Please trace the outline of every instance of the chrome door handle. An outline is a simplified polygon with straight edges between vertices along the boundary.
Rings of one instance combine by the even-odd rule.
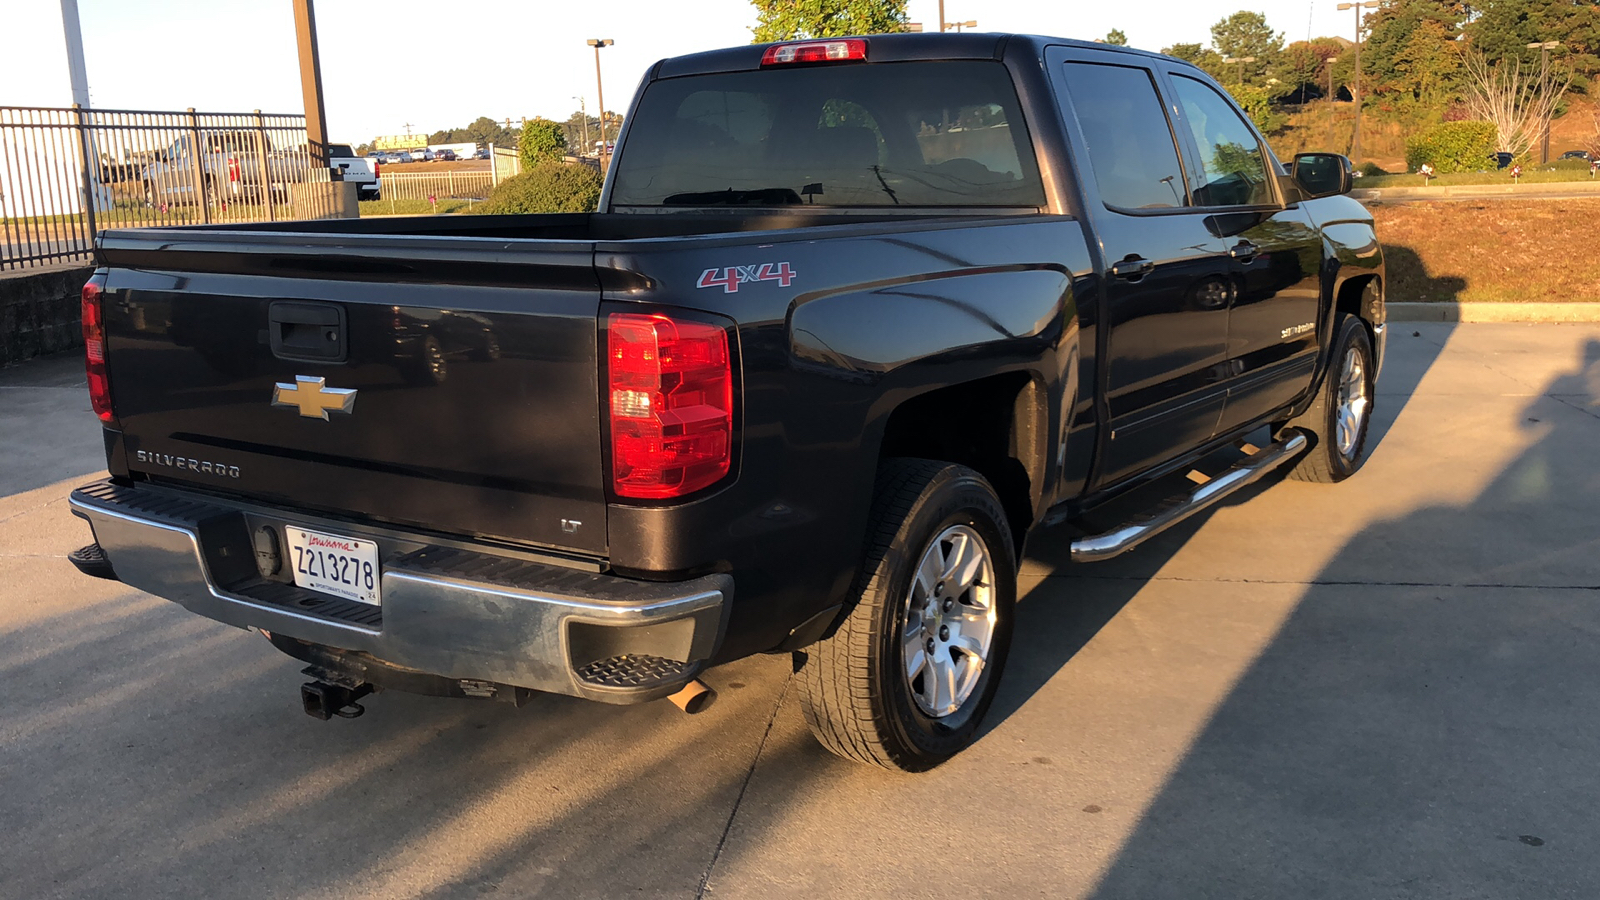
[[[1111,265],[1110,272],[1112,276],[1130,280],[1137,280],[1153,272],[1156,264],[1152,261],[1135,255],[1131,255]]]
[[[1241,240],[1238,244],[1229,249],[1228,254],[1231,258],[1247,263],[1253,260],[1259,254],[1259,248],[1248,241]]]

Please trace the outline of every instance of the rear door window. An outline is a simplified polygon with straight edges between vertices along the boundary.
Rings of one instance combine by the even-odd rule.
[[[1157,210],[1179,208],[1190,205],[1175,140],[1149,69],[1111,64],[1067,62],[1066,79],[1075,115],[1083,132],[1102,203],[1120,210]]]
[[[618,162],[612,200],[613,206],[802,205],[835,206],[944,206],[1037,207],[1046,204],[1038,168],[1010,76],[1002,64],[982,61],[946,61],[763,69],[757,71],[689,76],[652,83],[642,98]]]

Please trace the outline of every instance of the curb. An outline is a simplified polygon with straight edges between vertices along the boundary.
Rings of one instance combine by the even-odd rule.
[[[1539,302],[1517,303],[1467,302],[1402,302],[1387,304],[1388,321],[1395,322],[1520,323],[1587,323],[1600,322],[1600,302]]]
[[[1448,186],[1396,186],[1365,188],[1357,185],[1349,195],[1362,202],[1463,199],[1512,199],[1523,197],[1530,199],[1578,199],[1590,196],[1600,196],[1600,181],[1585,180],[1565,182],[1541,182],[1515,185],[1509,184],[1454,185]]]

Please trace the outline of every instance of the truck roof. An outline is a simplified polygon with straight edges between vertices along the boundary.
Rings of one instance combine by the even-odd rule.
[[[1171,59],[1158,53],[1096,42],[1028,34],[991,33],[930,34],[916,33],[857,35],[850,38],[869,41],[869,62],[893,62],[919,60],[979,59],[1000,60],[1009,46],[1027,46],[1040,56],[1046,46],[1061,45],[1124,53],[1150,58]],[[649,80],[700,74],[760,69],[760,60],[769,43],[748,45],[689,54],[661,60],[649,71]],[[843,40],[848,38],[839,37],[816,40]]]

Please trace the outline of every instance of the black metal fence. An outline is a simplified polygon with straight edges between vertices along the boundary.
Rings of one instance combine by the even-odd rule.
[[[303,115],[112,110],[73,108],[0,107],[0,271],[82,260],[90,253],[97,230],[114,227],[322,218],[340,214],[339,194],[327,188],[329,170],[312,165]]]

